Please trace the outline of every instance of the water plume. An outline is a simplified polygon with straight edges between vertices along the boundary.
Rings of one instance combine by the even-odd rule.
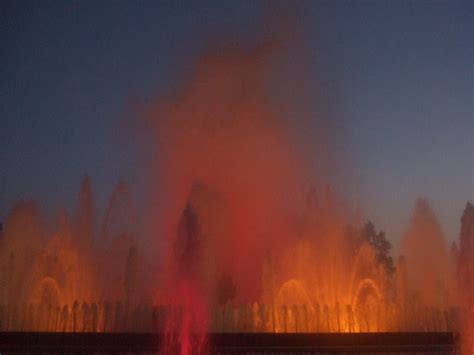
[[[267,244],[282,244],[289,236],[288,222],[291,209],[296,205],[295,200],[303,194],[304,184],[302,158],[286,129],[291,119],[282,116],[275,108],[270,95],[268,78],[276,54],[274,46],[267,43],[260,43],[253,48],[246,49],[237,45],[221,46],[199,57],[191,78],[174,98],[167,100],[161,99],[149,114],[155,124],[160,159],[157,173],[161,184],[157,192],[162,208],[156,215],[160,223],[156,232],[165,242],[161,244],[162,258],[169,256],[177,220],[195,183],[199,182],[212,192],[221,212],[210,217],[206,212],[206,202],[194,202],[201,223],[209,230],[221,230],[225,227],[225,232],[214,237],[212,232],[205,236],[215,240],[206,247],[216,249],[212,244],[218,243],[220,259],[219,267],[236,278],[239,289],[239,297],[250,299],[256,295],[259,275],[252,271],[256,269]],[[201,198],[194,194],[194,200]]]
[[[208,349],[208,331],[227,332],[363,332],[386,331],[458,331],[461,323],[465,334],[472,334],[472,317],[459,317],[459,312],[472,312],[473,208],[469,203],[463,217],[459,248],[449,254],[436,215],[425,199],[418,199],[401,248],[403,254],[393,266],[390,241],[369,222],[364,224],[361,213],[351,209],[343,193],[345,187],[326,183],[336,162],[333,117],[319,113],[310,123],[292,95],[280,95],[293,72],[282,73],[283,63],[294,54],[284,41],[265,39],[250,46],[231,42],[212,46],[197,57],[191,73],[173,95],[156,97],[143,109],[150,123],[157,153],[152,167],[151,210],[153,225],[151,236],[154,243],[144,243],[138,234],[138,217],[128,184],[120,183],[113,188],[103,214],[96,212],[91,177],[85,176],[81,184],[76,210],[71,223],[65,211],[61,211],[53,228],[46,228],[34,203],[22,202],[14,207],[8,217],[0,241],[0,330],[85,331],[154,331],[163,333],[162,353],[203,353]],[[453,272],[455,263],[463,278],[456,289]]]
[[[426,200],[421,198],[416,201],[416,205],[406,233],[402,240],[401,253],[405,256],[409,292],[421,300],[422,304],[433,306],[446,305],[453,301],[449,299],[448,291],[454,286],[451,282],[454,278],[448,273],[451,269],[449,256],[440,225],[435,214]]]
[[[77,208],[75,225],[76,231],[76,235],[80,243],[82,248],[89,248],[92,244],[94,239],[95,217],[95,212],[94,199],[92,189],[91,178],[87,175],[82,179],[79,195],[79,199]]]

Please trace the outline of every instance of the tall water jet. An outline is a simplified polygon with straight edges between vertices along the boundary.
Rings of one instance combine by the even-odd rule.
[[[136,234],[136,215],[131,195],[127,185],[124,183],[118,183],[113,190],[109,198],[101,223],[99,235],[96,241],[95,252],[98,259],[99,265],[98,275],[100,280],[101,298],[117,301],[122,300],[126,297],[127,289],[126,280],[123,279],[123,274],[131,270],[126,270],[126,261],[130,259],[130,253],[138,253],[137,249]]]
[[[148,108],[148,115],[155,126],[158,145],[157,179],[161,183],[156,192],[159,210],[155,211],[156,217],[156,235],[164,236],[157,244],[157,249],[163,251],[163,259],[168,253],[178,217],[188,196],[190,186],[196,181],[202,181],[223,205],[224,216],[202,217],[202,223],[210,229],[223,229],[218,225],[224,225],[225,233],[220,234],[211,244],[220,245],[218,255],[223,262],[218,262],[218,267],[222,272],[233,276],[239,290],[237,297],[241,302],[258,298],[259,270],[266,247],[271,243],[283,245],[291,238],[289,217],[292,209],[296,208],[301,191],[305,184],[303,171],[307,169],[301,162],[297,144],[286,128],[290,118],[284,117],[274,106],[271,96],[270,79],[274,65],[280,56],[278,45],[264,41],[249,49],[233,44],[221,44],[208,51],[198,58],[188,82],[171,99],[159,98],[154,106]],[[254,255],[251,259],[246,258],[247,253]]]
[[[46,237],[42,221],[38,210],[35,204],[31,201],[20,202],[13,207],[7,217],[3,233],[3,237],[0,243],[0,257],[1,261],[0,268],[2,272],[2,291],[4,297],[0,301],[9,312],[13,312],[16,307],[27,299],[30,289],[31,266],[41,249]]]
[[[95,208],[92,189],[91,177],[87,175],[82,179],[79,195],[79,199],[76,213],[75,228],[75,236],[80,246],[86,250],[89,251],[94,241],[95,217]]]
[[[442,232],[436,216],[426,200],[421,198],[416,201],[416,205],[412,215],[408,229],[402,241],[401,252],[404,256],[406,261],[407,279],[411,302],[418,302],[426,306],[446,306],[450,304],[448,297],[448,290],[451,288],[449,275],[450,265],[449,257]]]
[[[174,247],[174,260],[170,260],[174,265],[175,270],[173,276],[170,280],[173,284],[169,285],[169,299],[172,310],[167,316],[162,347],[162,354],[201,354],[205,349],[206,336],[208,329],[208,305],[204,295],[204,289],[202,281],[201,266],[203,254],[202,243],[204,236],[202,235],[198,216],[191,205],[187,204],[182,213],[178,226]]]

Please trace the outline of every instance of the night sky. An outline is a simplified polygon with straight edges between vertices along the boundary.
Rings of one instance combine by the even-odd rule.
[[[103,209],[108,195],[117,181],[129,182],[137,206],[146,206],[149,177],[145,172],[147,164],[153,157],[145,142],[139,148],[132,143],[137,137],[127,118],[130,102],[172,92],[189,71],[197,55],[217,33],[251,44],[260,30],[269,7],[267,2],[247,1],[142,1],[136,2],[114,1],[103,2],[83,1],[1,1],[0,6],[0,116],[1,149],[0,154],[0,221],[4,221],[10,208],[18,199],[34,198],[46,215],[52,215],[61,203],[71,212],[76,201],[80,182],[85,172],[91,175],[99,211]],[[426,196],[437,213],[448,240],[453,240],[459,234],[459,220],[465,204],[474,197],[474,136],[472,94],[473,73],[472,42],[473,5],[471,1],[311,1],[298,3],[296,22],[308,61],[318,63],[316,71],[307,77],[309,87],[321,85],[320,76],[331,79],[337,88],[336,111],[344,128],[345,145],[350,157],[352,198],[361,202],[367,215],[396,245],[407,224],[417,196]]]

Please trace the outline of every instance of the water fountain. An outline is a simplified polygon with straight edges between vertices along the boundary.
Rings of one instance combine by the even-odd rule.
[[[403,255],[394,267],[389,256],[390,243],[369,224],[365,226],[329,185],[312,189],[308,186],[310,159],[287,131],[288,121],[267,97],[265,81],[268,59],[276,50],[271,43],[265,43],[250,51],[233,47],[221,49],[217,55],[210,53],[199,59],[192,80],[177,97],[149,108],[148,113],[156,131],[161,169],[155,172],[161,185],[154,192],[162,204],[150,213],[154,216],[153,237],[158,240],[156,251],[145,253],[152,243],[143,243],[136,231],[137,217],[127,185],[119,184],[113,192],[103,218],[97,222],[91,179],[86,177],[81,186],[75,219],[72,224],[64,211],[60,213],[54,226],[45,226],[34,203],[22,202],[12,208],[0,239],[0,330],[5,331],[87,332],[102,333],[125,332],[151,332],[163,334],[162,351],[185,354],[207,351],[209,331],[231,333],[339,333],[415,331],[464,332],[468,348],[473,332],[473,224],[473,207],[469,203],[463,216],[458,256],[448,254],[436,216],[425,200],[418,201],[401,248]],[[321,161],[333,162],[328,143],[332,134],[321,130]],[[161,269],[146,269],[145,254],[161,260]],[[322,164],[322,172],[334,170],[330,163]],[[462,278],[460,286],[453,272],[457,267]],[[305,200],[302,190],[310,190]]]
[[[13,209],[7,221],[1,245],[2,258],[2,302],[0,310],[2,330],[94,331],[130,331],[183,329],[182,323],[192,324],[193,332],[204,328],[203,335],[212,324],[213,331],[319,332],[400,331],[404,330],[457,331],[460,326],[458,307],[463,304],[445,297],[442,303],[431,303],[406,281],[406,275],[410,270],[403,257],[398,261],[395,273],[389,277],[376,259],[373,247],[365,242],[359,245],[345,263],[349,272],[334,268],[331,258],[324,259],[321,253],[327,252],[321,235],[312,240],[296,241],[295,247],[273,252],[268,249],[261,265],[262,290],[259,297],[249,302],[239,302],[228,300],[226,304],[218,305],[209,286],[217,287],[217,282],[210,282],[205,272],[207,265],[201,261],[206,243],[199,214],[190,203],[183,210],[174,245],[175,254],[168,269],[176,272],[170,279],[176,282],[170,290],[171,299],[163,299],[153,304],[153,297],[137,285],[139,277],[138,243],[133,239],[125,244],[108,241],[114,258],[113,268],[119,282],[110,288],[116,279],[107,281],[111,292],[104,292],[97,282],[110,259],[104,258],[104,243],[94,243],[88,252],[74,235],[64,212],[59,214],[56,231],[49,236],[40,225],[40,219],[32,203],[22,203]],[[45,241],[44,246],[20,239],[31,234],[38,235]],[[193,187],[191,200],[201,196],[201,188]],[[298,263],[290,265],[285,257],[274,257],[285,253]],[[439,294],[447,294],[448,287],[437,286]],[[415,221],[421,203],[427,208],[424,202],[418,202],[415,211]],[[123,186],[114,192],[113,201],[117,199],[117,191],[125,191]],[[340,235],[336,238],[357,238],[350,235]],[[296,277],[284,280],[290,272]],[[118,231],[115,236],[120,240],[122,234]],[[27,269],[25,263],[36,266]],[[469,222],[465,217],[463,226]]]

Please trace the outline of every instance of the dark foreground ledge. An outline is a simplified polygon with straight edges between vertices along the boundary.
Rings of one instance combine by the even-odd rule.
[[[362,353],[366,352],[375,353],[393,352],[410,353],[442,353],[451,354],[457,352],[458,340],[457,334],[440,332],[432,333],[413,332],[415,333],[319,333],[283,334],[261,333],[210,333],[208,341],[208,350],[212,353],[285,353],[302,352],[316,354],[324,352],[353,352]],[[162,335],[147,333],[45,333],[23,332],[0,332],[0,353],[89,353],[136,353],[159,352],[162,341]]]

